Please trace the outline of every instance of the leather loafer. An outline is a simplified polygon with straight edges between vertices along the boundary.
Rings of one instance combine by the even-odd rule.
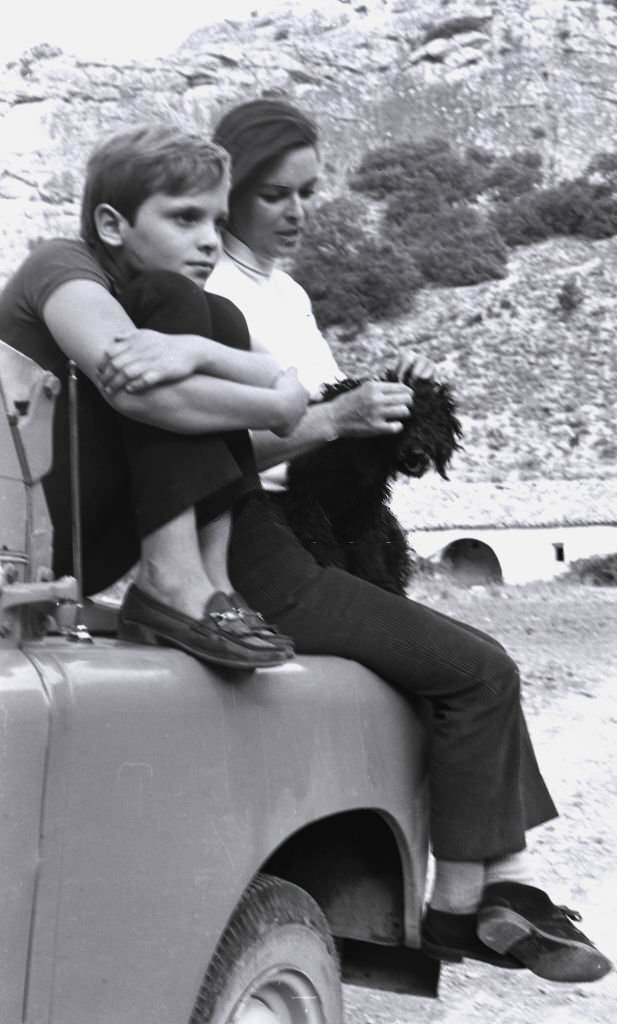
[[[119,615],[118,636],[122,639],[142,643],[177,647],[207,663],[230,668],[250,670],[261,667],[271,667],[282,664],[292,656],[290,649],[277,646],[253,632],[227,596],[221,592],[215,592],[207,602],[201,619],[192,618],[162,603],[133,584],[126,593]]]
[[[251,632],[267,641],[276,647],[289,650],[291,656],[294,652],[294,644],[291,638],[281,633],[277,627],[267,622],[260,613],[252,609],[238,592],[234,591],[228,595],[232,605],[241,615]]]
[[[596,980],[607,974],[612,968],[611,963],[572,922],[582,920],[578,912],[553,904],[545,892],[532,886],[514,882],[498,882],[486,887],[478,914],[477,934],[482,942],[496,952],[512,956],[535,974],[547,980],[578,983]]]
[[[429,956],[444,962],[458,963],[467,958],[476,960],[507,969],[520,969],[524,966],[511,956],[499,954],[482,943],[476,934],[477,914],[457,914],[438,911],[428,907],[422,925],[422,949]]]

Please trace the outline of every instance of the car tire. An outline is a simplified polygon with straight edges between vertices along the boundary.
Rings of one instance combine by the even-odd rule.
[[[190,1024],[343,1024],[342,993],[337,953],[324,914],[312,896],[296,885],[269,875],[258,875],[246,890],[217,947],[199,992]]]

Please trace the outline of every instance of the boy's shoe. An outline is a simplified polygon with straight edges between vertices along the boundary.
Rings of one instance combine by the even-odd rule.
[[[585,982],[599,979],[611,970],[612,964],[571,921],[581,919],[577,912],[553,904],[545,892],[532,886],[514,882],[497,882],[486,887],[478,914],[477,934],[483,943],[499,954],[509,954],[538,976],[552,981]]]
[[[160,602],[133,584],[126,593],[119,615],[118,636],[123,639],[141,643],[170,645],[182,649],[205,662],[230,668],[249,670],[261,667],[271,667],[282,664],[292,656],[289,650],[275,645],[252,631],[241,614],[233,605],[228,596],[221,592],[216,592],[207,600],[201,620],[194,619]]]
[[[274,646],[283,649],[287,649],[291,658],[294,654],[294,643],[291,638],[281,633],[277,627],[267,622],[260,613],[252,609],[238,592],[233,591],[228,596],[232,605],[239,613],[251,631],[257,636],[267,641]]]
[[[457,963],[466,958],[474,959],[507,969],[520,969],[524,966],[510,955],[502,955],[485,946],[476,935],[477,914],[457,914],[437,911],[428,906],[422,925],[422,949],[430,957],[446,962]]]

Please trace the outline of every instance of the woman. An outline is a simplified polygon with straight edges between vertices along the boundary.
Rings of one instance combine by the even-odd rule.
[[[362,662],[404,693],[428,699],[433,710],[429,762],[432,848],[436,859],[436,880],[422,930],[427,952],[445,959],[467,956],[505,967],[525,967],[552,980],[594,980],[610,970],[610,962],[571,924],[568,914],[532,883],[525,847],[525,830],[553,818],[557,812],[539,771],[521,709],[518,668],[494,639],[417,603],[385,592],[336,568],[320,568],[294,538],[271,494],[250,495],[234,516],[229,575],[251,604],[293,638],[298,652],[337,655]],[[231,299],[246,316],[254,348],[268,350],[285,366],[296,366],[302,384],[312,393],[339,372],[326,342],[317,329],[306,292],[276,265],[277,258],[291,255],[299,242],[318,175],[317,135],[313,124],[289,103],[267,99],[242,104],[223,116],[214,137],[231,155],[233,172],[228,228],[223,237],[224,252],[207,283],[208,290]],[[283,439],[267,431],[253,431],[254,446],[266,489],[284,488],[285,460],[336,437],[398,431],[411,406],[410,391],[401,383],[370,382],[326,404],[310,406],[297,428]],[[409,355],[404,362],[420,375],[433,372],[426,361]]]

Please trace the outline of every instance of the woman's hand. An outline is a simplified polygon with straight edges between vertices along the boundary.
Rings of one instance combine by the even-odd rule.
[[[181,381],[193,375],[200,363],[198,347],[200,341],[207,346],[207,340],[188,335],[168,335],[147,329],[140,329],[115,338],[113,347],[107,350],[97,368],[98,383],[106,395],[112,395],[122,390],[132,393],[140,393],[160,384]]]
[[[397,375],[401,381],[409,374],[416,378],[431,380],[437,380],[437,368],[435,363],[427,357],[417,353],[410,349],[407,349],[400,354],[396,367]]]
[[[375,381],[367,381],[356,388],[340,395],[323,406],[331,413],[333,437],[372,435],[384,433],[397,433],[402,429],[404,420],[409,416],[412,403],[412,390],[402,383]]]
[[[291,434],[305,414],[307,408],[309,397],[308,393],[299,381],[295,368],[291,367],[280,373],[273,384],[273,388],[279,401],[278,405],[280,415],[279,419],[271,429],[278,437],[285,437]]]

